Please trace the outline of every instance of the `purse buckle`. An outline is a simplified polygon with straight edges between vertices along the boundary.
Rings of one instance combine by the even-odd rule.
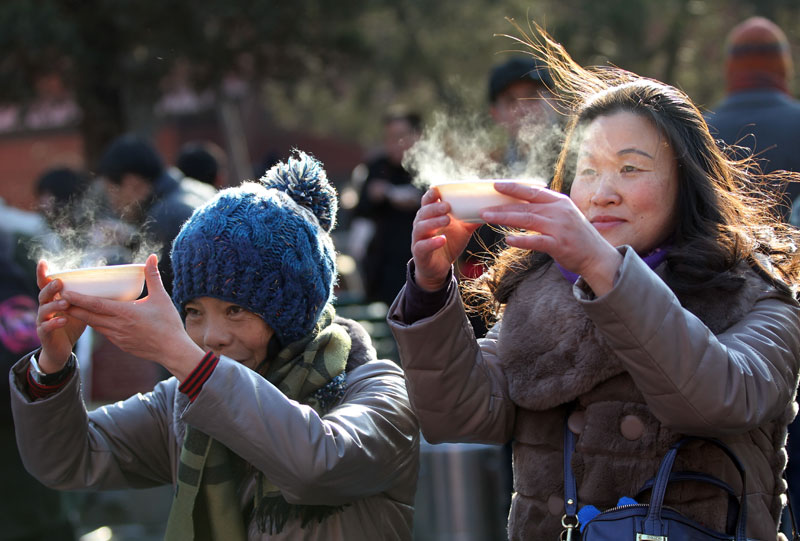
[[[656,535],[640,533],[636,533],[636,541],[668,541],[668,536]]]
[[[560,541],[573,541],[578,539],[577,533],[574,538],[572,534],[575,534],[574,530],[579,527],[580,523],[577,516],[569,516],[565,514],[562,518],[562,525],[565,529],[561,533],[559,537]]]

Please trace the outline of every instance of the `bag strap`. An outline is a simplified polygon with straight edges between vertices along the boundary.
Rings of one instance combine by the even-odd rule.
[[[673,464],[679,449],[691,441],[697,440],[712,444],[722,450],[731,460],[739,472],[742,484],[738,517],[735,534],[735,541],[746,541],[746,516],[747,512],[746,493],[746,473],[740,461],[729,447],[717,439],[697,436],[686,436],[671,446],[662,460],[654,484],[648,514],[645,520],[645,533],[656,535],[666,535],[664,524],[661,519],[661,513],[663,501]]]
[[[688,442],[696,440],[707,442],[721,449],[731,460],[739,472],[742,484],[742,490],[736,515],[735,541],[746,541],[746,516],[747,512],[746,493],[746,471],[738,458],[729,447],[717,439],[697,436],[686,436],[671,446],[663,458],[656,476],[647,482],[639,493],[653,486],[648,514],[645,520],[645,533],[659,535],[667,535],[660,517],[667,485],[671,480],[691,480],[708,482],[725,490],[729,495],[729,502],[727,522],[728,526],[733,522],[731,514],[732,504],[731,498],[735,499],[735,493],[730,485],[712,476],[690,472],[671,472],[678,450]],[[575,445],[574,436],[565,419],[564,438],[564,494],[565,514],[562,518],[562,525],[565,529],[561,535],[561,539],[568,539],[573,529],[578,528],[580,524],[577,515],[577,485],[571,466],[571,461]],[[790,503],[794,541],[798,541],[793,515]]]
[[[731,486],[716,477],[696,472],[688,471],[670,472],[669,483],[688,481],[700,482],[709,484],[721,489],[728,494],[728,506],[726,522],[726,532],[730,532],[735,530],[738,518],[740,505],[738,497]],[[652,488],[655,482],[654,477],[646,481],[635,495],[634,499],[638,501],[643,494]]]
[[[564,496],[565,514],[562,518],[562,525],[565,529],[562,535],[562,539],[569,539],[569,532],[574,528],[578,528],[580,524],[577,515],[578,506],[577,497],[577,484],[571,466],[571,461],[574,448],[574,436],[572,432],[569,428],[565,418],[564,443]],[[565,538],[564,534],[567,534]]]

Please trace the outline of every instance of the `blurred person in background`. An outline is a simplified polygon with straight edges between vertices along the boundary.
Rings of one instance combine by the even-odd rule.
[[[793,74],[793,65],[789,43],[783,30],[770,20],[762,17],[751,17],[734,27],[727,36],[725,66],[726,98],[705,116],[712,134],[722,140],[724,144],[745,147],[744,152],[754,155],[764,172],[783,170],[800,172],[800,102],[792,97],[789,85]],[[786,475],[795,512],[800,504],[800,421],[796,420],[789,426],[788,447],[789,460]],[[772,182],[772,192],[780,204],[775,206],[783,220],[789,220],[794,226],[800,226],[800,183]],[[733,148],[733,154],[742,151]]]
[[[713,135],[729,146],[734,145],[738,147],[734,152],[754,156],[763,172],[782,170],[800,172],[800,102],[791,96],[790,82],[793,76],[793,65],[789,43],[783,30],[765,17],[751,17],[734,27],[727,36],[725,54],[725,72],[726,94],[724,99],[704,116]],[[772,185],[775,196],[780,203],[776,207],[784,221],[788,221],[793,210],[793,203],[800,195],[800,184],[776,181]],[[795,216],[793,224],[800,225],[800,211]]]
[[[368,302],[379,301],[389,304],[403,285],[405,278],[402,268],[411,256],[408,240],[416,212],[420,205],[420,199],[423,192],[413,184],[412,174],[403,167],[403,161],[406,151],[418,141],[422,131],[422,120],[419,114],[399,105],[389,109],[383,117],[383,147],[377,156],[368,161],[364,169],[366,174],[359,189],[359,200],[353,212],[350,243],[356,259],[360,265],[366,298]]]
[[[549,180],[558,151],[558,139],[551,136],[560,134],[558,129],[561,117],[552,93],[553,81],[547,68],[543,63],[531,57],[517,56],[493,67],[490,72],[488,83],[489,112],[494,122],[505,130],[508,137],[506,149],[495,158],[504,165],[508,178],[517,178],[521,175],[535,174]],[[547,139],[547,144],[543,145],[542,139]]]
[[[179,178],[166,168],[161,156],[150,142],[140,135],[129,133],[117,138],[110,144],[101,157],[97,172],[106,189],[111,207],[121,219],[139,228],[145,243],[154,242],[160,246],[159,268],[167,292],[171,291],[172,275],[169,254],[172,241],[177,235],[182,225],[191,215],[194,209],[209,200],[217,192],[211,185],[187,177]]]
[[[488,94],[489,112],[493,122],[506,134],[505,147],[495,152],[493,157],[500,165],[505,178],[521,178],[533,175],[550,180],[557,156],[562,116],[559,112],[557,101],[552,93],[553,80],[545,64],[529,56],[515,56],[491,68],[488,79]],[[483,273],[488,255],[502,248],[503,234],[491,225],[483,225],[474,232],[466,248],[457,262],[456,269],[460,279],[475,279]],[[478,314],[470,314],[470,320],[477,336],[483,336],[487,330],[483,317]]]
[[[68,514],[66,495],[45,487],[28,473],[24,467],[17,447],[10,403],[9,370],[19,356],[40,345],[36,332],[36,319],[38,288],[35,283],[35,264],[19,251],[20,241],[25,239],[19,233],[0,228],[0,361],[4,375],[4,382],[0,387],[0,475],[3,484],[0,493],[0,541],[71,541],[76,538]]]
[[[208,184],[218,189],[228,187],[227,170],[227,157],[223,149],[211,141],[190,141],[181,146],[175,164],[178,170],[185,176]]]

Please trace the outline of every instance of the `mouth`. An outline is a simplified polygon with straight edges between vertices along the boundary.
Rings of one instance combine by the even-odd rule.
[[[614,227],[619,226],[627,221],[619,217],[609,216],[597,216],[590,219],[590,223],[599,231],[610,229]]]

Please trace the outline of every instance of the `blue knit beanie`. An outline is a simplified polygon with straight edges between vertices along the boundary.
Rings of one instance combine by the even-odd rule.
[[[223,190],[205,205],[197,209],[184,225],[173,243],[171,255],[174,274],[172,299],[181,314],[190,299],[207,296],[234,303],[260,316],[272,328],[283,345],[299,339],[312,331],[324,307],[331,299],[336,276],[335,251],[329,233],[334,227],[338,203],[335,189],[328,181],[321,162],[297,150],[296,156],[275,165],[257,182],[247,182],[238,187]]]

